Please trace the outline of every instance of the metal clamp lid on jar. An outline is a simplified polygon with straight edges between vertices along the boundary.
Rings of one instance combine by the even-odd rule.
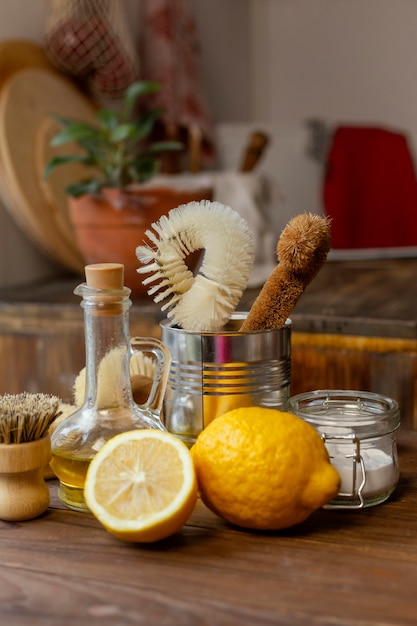
[[[367,446],[368,442],[389,436],[394,439],[393,448],[394,457],[389,460],[386,479],[389,483],[390,492],[394,489],[399,473],[396,457],[395,434],[399,427],[400,420],[398,403],[393,399],[371,392],[344,390],[317,390],[296,395],[288,400],[288,409],[315,427],[323,439],[333,462],[332,450],[336,449],[340,455],[334,462],[335,468],[346,470],[344,458],[352,461],[352,475],[349,481],[350,491],[339,492],[338,498],[342,500],[355,500],[357,504],[349,503],[349,508],[361,508],[366,506],[367,469],[365,459],[368,451],[362,447]],[[344,447],[350,443],[349,454],[340,454],[340,446]],[[331,504],[331,508],[345,508],[346,504],[337,505],[337,500]],[[374,455],[382,451],[378,450],[379,445],[375,444]],[[343,458],[343,467],[336,465]],[[380,501],[384,500],[389,496],[385,495]],[[378,503],[377,497],[374,503]]]

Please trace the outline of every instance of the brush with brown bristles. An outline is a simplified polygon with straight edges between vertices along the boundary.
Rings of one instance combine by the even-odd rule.
[[[54,420],[60,415],[60,401],[57,397],[40,393],[29,393],[25,392],[17,395],[7,394],[0,397],[0,519],[10,521],[21,521],[31,519],[40,515],[48,508],[50,499],[49,489],[45,482],[45,473],[51,458],[51,447],[49,429]]]
[[[16,395],[10,394],[0,396],[0,444],[9,444],[24,443],[40,439],[46,436],[52,423],[60,414],[59,408],[60,400],[55,396],[39,393],[32,393],[24,392]]]
[[[307,286],[317,274],[325,262],[330,248],[331,232],[329,219],[320,215],[309,213],[304,213],[293,218],[287,225],[282,232],[277,245],[278,264],[264,285],[252,306],[240,330],[246,331],[281,328],[284,324]]]

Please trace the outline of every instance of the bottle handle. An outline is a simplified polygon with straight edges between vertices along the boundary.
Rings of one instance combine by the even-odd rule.
[[[152,387],[148,399],[144,405],[154,411],[161,415],[163,400],[168,381],[171,361],[171,356],[167,347],[158,339],[149,337],[147,338],[135,337],[131,339],[131,346],[133,351],[140,351],[150,353],[154,355],[157,363],[156,372],[154,377]]]

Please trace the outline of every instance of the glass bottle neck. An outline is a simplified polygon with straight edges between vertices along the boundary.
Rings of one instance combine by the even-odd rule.
[[[130,299],[122,295],[118,297],[114,296],[109,297],[85,297],[81,304],[84,310],[86,361],[85,392],[84,405],[101,409],[129,406],[133,403],[129,371],[130,352],[129,317]]]

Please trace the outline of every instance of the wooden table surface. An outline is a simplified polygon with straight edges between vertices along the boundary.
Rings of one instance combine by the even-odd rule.
[[[400,483],[389,501],[373,508],[353,511],[320,510],[300,526],[280,532],[249,532],[228,525],[209,511],[199,502],[188,523],[179,534],[157,544],[148,545],[128,544],[114,538],[104,530],[92,515],[67,510],[56,497],[56,481],[49,481],[52,495],[50,509],[38,519],[22,523],[0,522],[0,624],[6,626],[50,626],[96,624],[107,626],[274,626],[278,625],[305,626],[414,626],[417,622],[417,433],[403,432],[399,435]]]
[[[294,330],[301,332],[359,334],[370,336],[417,338],[417,258],[398,258],[328,261],[307,288],[297,304],[292,314]],[[72,312],[72,318],[82,319],[79,297],[73,294],[74,288],[83,281],[83,277],[66,277],[46,282],[0,288],[0,330],[6,330],[8,325],[12,326],[12,317],[18,315],[38,318],[41,311],[55,312],[58,317],[63,311]],[[151,319],[156,324],[167,315],[161,311],[161,304],[154,304],[150,297],[133,299],[131,318],[140,316]],[[241,310],[249,310],[260,289],[248,289],[244,294],[237,308]]]
[[[392,259],[388,258],[327,262],[302,295],[292,313],[293,331],[305,333],[322,333],[417,339],[417,258]],[[43,321],[51,332],[61,324],[82,325],[83,315],[80,305],[81,299],[73,293],[74,289],[84,278],[72,276],[43,282],[0,288],[0,334],[15,332],[33,332],[43,330]],[[159,334],[159,322],[166,317],[166,313],[161,311],[161,304],[155,304],[151,297],[135,298],[130,313],[131,324],[141,323]],[[237,310],[249,310],[260,289],[248,289],[244,292]]]
[[[307,288],[296,306],[292,315],[295,330],[303,332],[324,333],[417,339],[417,258],[385,258],[327,262]]]

